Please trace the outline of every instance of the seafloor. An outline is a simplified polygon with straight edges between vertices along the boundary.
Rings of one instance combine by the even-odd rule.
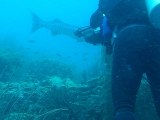
[[[1,50],[0,59],[0,120],[112,120],[113,111],[112,109],[110,79],[110,70],[106,71],[105,74],[96,77],[90,78],[82,84],[76,82],[72,76],[72,71],[70,71],[69,66],[50,60],[36,61],[28,63],[22,59],[23,57],[16,54],[11,53],[6,50]],[[152,120],[150,119],[158,120],[156,115],[155,110],[151,96],[149,86],[147,82],[143,79],[137,98],[136,109],[136,113],[140,119],[138,120]]]

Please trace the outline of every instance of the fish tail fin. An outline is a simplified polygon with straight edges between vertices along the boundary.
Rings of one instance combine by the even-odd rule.
[[[43,26],[44,22],[40,17],[35,14],[36,13],[31,12],[32,16],[32,27],[31,32],[35,32],[36,31],[42,27],[44,26],[44,24]]]

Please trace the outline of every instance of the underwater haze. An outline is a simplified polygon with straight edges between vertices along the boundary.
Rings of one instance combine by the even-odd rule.
[[[38,16],[45,21],[53,21],[54,19],[58,19],[66,23],[80,27],[89,25],[89,20],[90,16],[97,7],[98,1],[95,0],[89,1],[60,0],[54,1],[56,0],[22,0],[24,1],[16,0],[0,0],[0,6],[1,10],[0,11],[0,34],[1,39],[0,41],[2,46],[9,50],[9,49],[13,52],[17,54],[21,54],[26,61],[35,60],[43,58],[51,58],[58,59],[66,63],[70,63],[77,68],[83,69],[86,65],[91,66],[91,64],[96,64],[94,59],[96,55],[98,58],[101,56],[100,50],[101,52],[101,46],[94,46],[90,44],[83,42],[80,43],[72,38],[62,34],[62,35],[53,36],[50,30],[43,28],[39,29],[34,32],[30,32],[33,26],[32,13],[36,14]]]
[[[0,0],[0,46],[1,44],[0,53],[0,120],[101,120],[104,116],[104,98],[103,89],[105,77],[104,78],[105,68],[107,65],[104,61],[104,48],[100,45],[92,45],[83,41],[83,39],[80,41],[66,34],[71,29],[90,25],[89,24],[90,15],[97,9],[98,4],[98,0],[22,0]],[[60,29],[58,33],[53,30],[57,29],[63,25],[68,26],[64,29]]]
[[[98,45],[93,45],[85,42],[83,38],[81,39],[76,37],[73,32],[80,27],[89,26],[90,17],[97,8],[98,4],[98,0],[0,0],[0,78],[0,120],[112,120],[113,113],[111,95],[111,56],[107,56],[104,46]],[[149,84],[143,80],[138,95],[137,94],[136,112],[141,120],[152,120],[150,119],[158,120],[155,110],[151,96],[151,92],[149,88]]]

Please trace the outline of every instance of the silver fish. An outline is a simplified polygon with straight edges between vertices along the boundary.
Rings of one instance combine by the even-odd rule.
[[[43,20],[34,13],[32,13],[32,19],[33,23],[32,24],[32,28],[31,32],[34,32],[43,27],[51,31],[52,35],[54,36],[62,34],[65,35],[69,36],[75,39],[79,40],[81,38],[78,38],[78,37],[74,35],[74,32],[80,27],[75,26],[65,23],[58,19],[54,19],[53,21],[49,21],[49,22]],[[81,40],[82,42],[82,39]]]

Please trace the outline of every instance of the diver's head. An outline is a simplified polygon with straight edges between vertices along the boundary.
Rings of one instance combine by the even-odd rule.
[[[91,15],[90,20],[90,27],[92,27],[94,29],[100,26],[101,26],[103,19],[103,13],[98,9]]]
[[[99,0],[99,8],[102,12],[103,10],[103,13],[108,14],[106,12],[112,11],[121,1],[122,1],[126,2],[123,0]]]

